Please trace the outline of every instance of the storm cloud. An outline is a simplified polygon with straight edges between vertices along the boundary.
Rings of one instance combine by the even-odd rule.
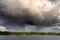
[[[0,15],[4,21],[4,23],[3,21],[4,25],[15,25],[13,26],[17,25],[22,26],[22,27],[26,25],[26,24],[30,25],[39,26],[39,27],[44,26],[42,27],[46,26],[50,26],[55,24],[56,23],[60,23],[60,0],[0,0]]]

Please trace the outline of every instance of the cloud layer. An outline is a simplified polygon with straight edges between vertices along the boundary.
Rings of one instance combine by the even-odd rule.
[[[0,15],[4,21],[3,23],[6,26],[10,25],[10,26],[15,26],[16,25],[16,26],[19,26],[25,28],[25,26],[26,26],[26,31],[29,27],[26,26],[26,24],[29,24],[32,25],[33,27],[30,27],[33,28],[35,30],[34,28],[38,27],[39,28],[39,27],[45,27],[46,26],[48,27],[48,26],[50,26],[56,23],[60,23],[60,0],[0,0]],[[34,27],[35,25],[36,27]],[[38,27],[39,26],[39,27]],[[34,27],[34,28],[33,27]]]

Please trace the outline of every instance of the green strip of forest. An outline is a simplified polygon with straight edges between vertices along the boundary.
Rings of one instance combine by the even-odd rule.
[[[0,35],[60,35],[60,32],[11,32],[3,31],[5,32],[0,31]]]

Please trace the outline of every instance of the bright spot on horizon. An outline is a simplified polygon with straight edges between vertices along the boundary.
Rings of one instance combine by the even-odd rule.
[[[4,26],[0,26],[0,31],[8,31]]]
[[[35,31],[36,30],[36,26],[30,25],[25,25],[25,31],[30,32],[31,31]]]
[[[60,27],[56,27],[59,29],[60,29]]]

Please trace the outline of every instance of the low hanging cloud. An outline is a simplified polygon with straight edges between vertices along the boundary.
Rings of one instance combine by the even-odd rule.
[[[60,23],[60,0],[0,0],[0,15],[4,21],[4,23],[3,23],[5,26],[10,25],[12,26],[17,25],[23,27],[25,27],[26,24],[28,24],[36,26],[35,28],[39,26],[39,27],[44,26],[48,26],[52,25],[56,23]],[[29,28],[29,27],[28,26],[28,28]],[[34,28],[34,30],[35,30],[35,29]]]

